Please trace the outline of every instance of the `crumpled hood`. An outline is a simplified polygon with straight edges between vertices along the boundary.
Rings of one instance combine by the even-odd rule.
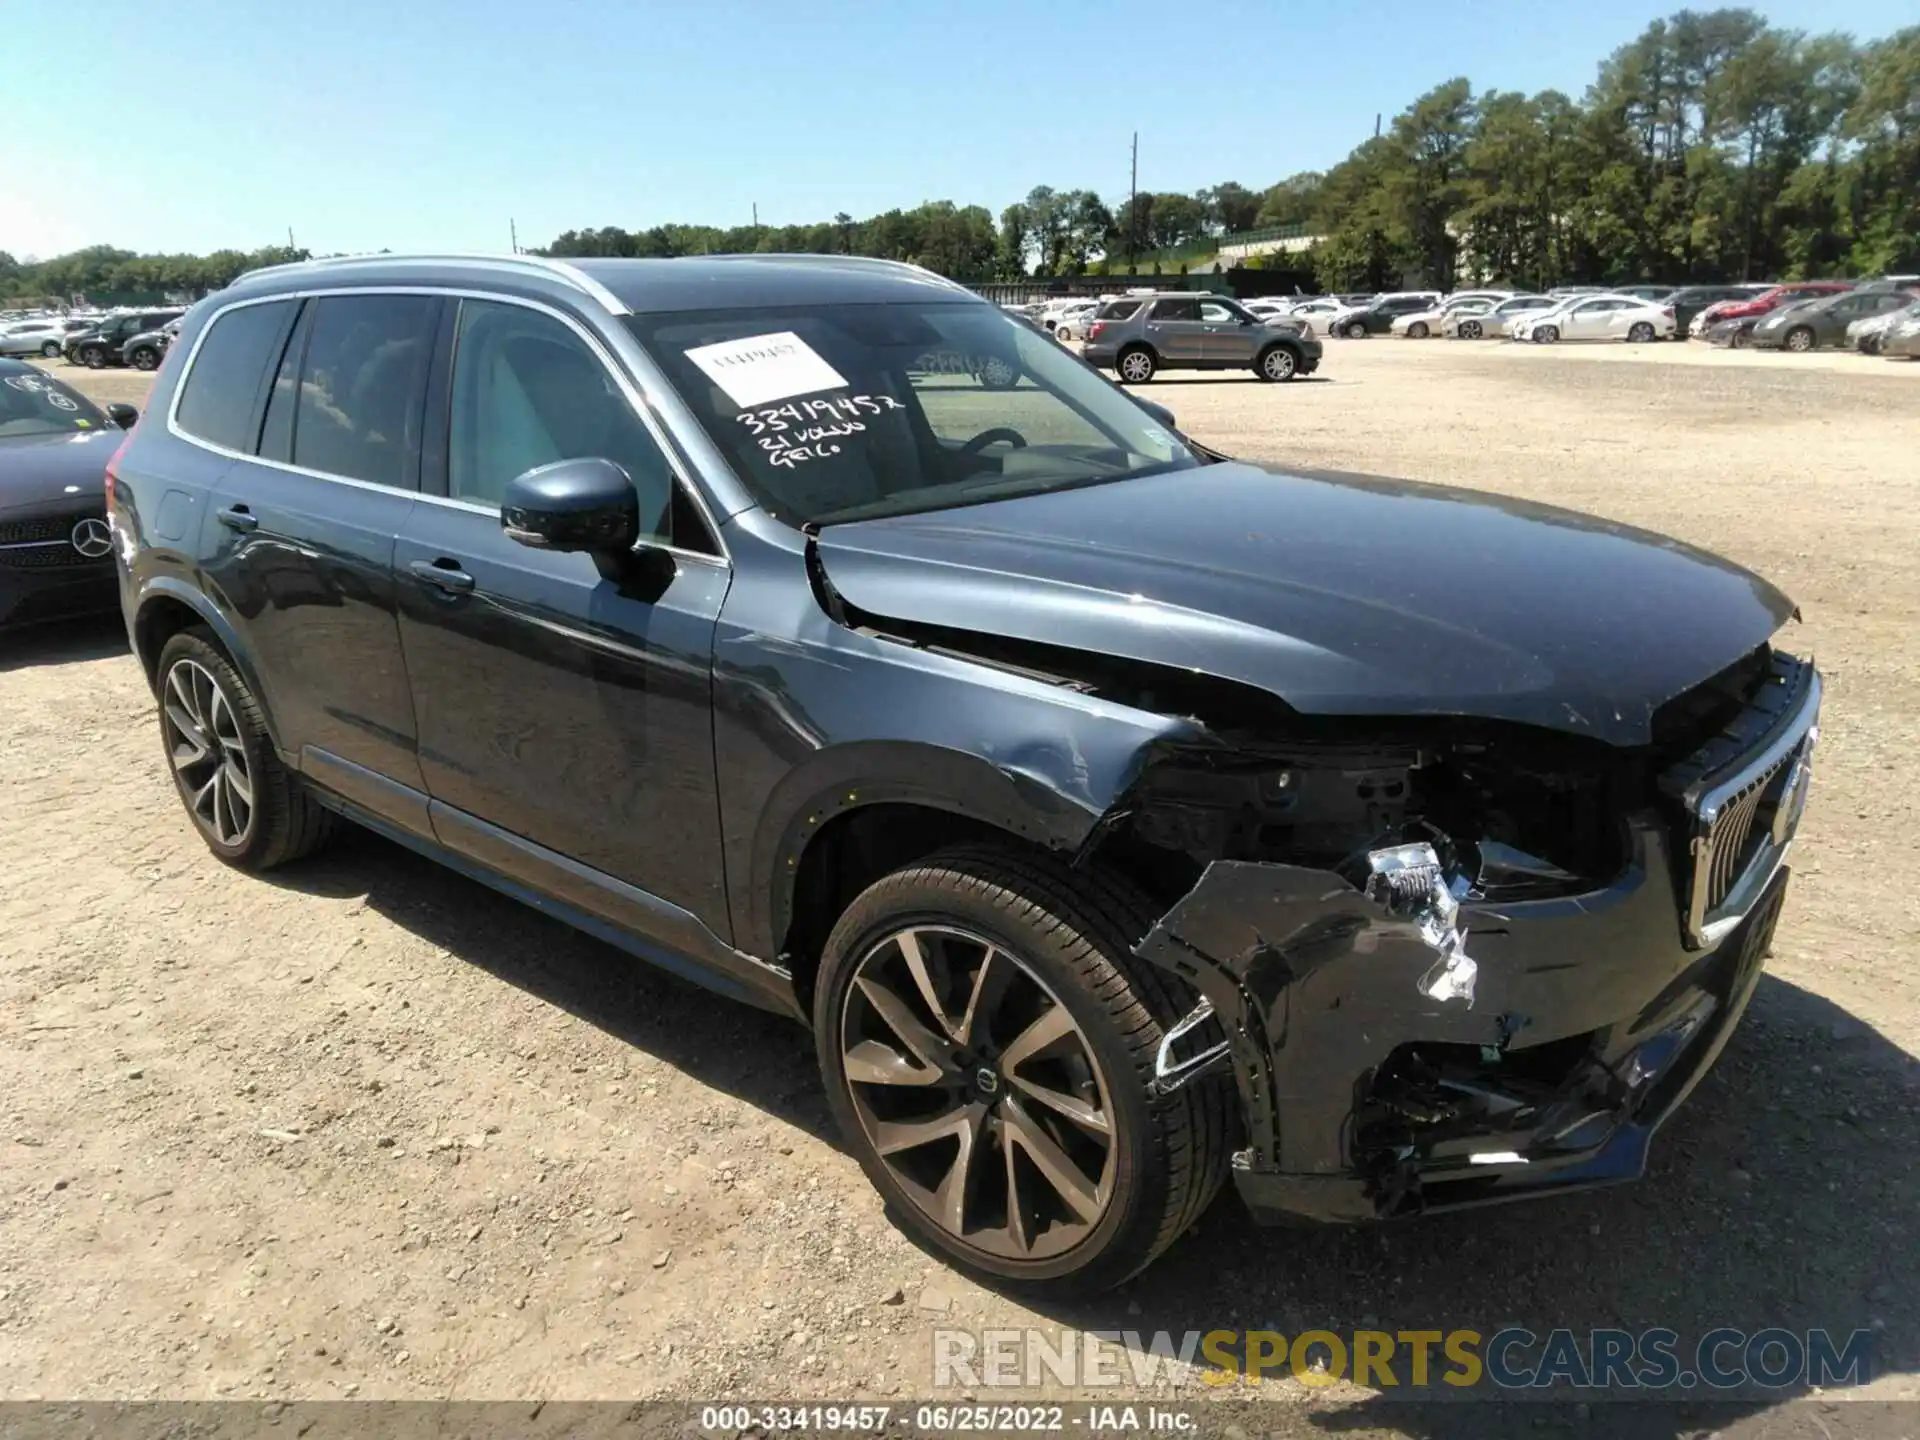
[[[14,437],[0,436],[0,517],[82,509],[92,501],[104,510],[104,469],[126,433],[115,427],[85,432]]]
[[[845,600],[867,613],[1188,668],[1262,688],[1305,714],[1466,715],[1538,725],[1623,745],[1648,743],[1654,710],[1766,641],[1795,611],[1787,597],[1748,570],[1673,540],[1577,513],[1478,492],[1366,477],[1270,472],[1236,462],[940,512],[827,526],[818,539],[827,574]]]

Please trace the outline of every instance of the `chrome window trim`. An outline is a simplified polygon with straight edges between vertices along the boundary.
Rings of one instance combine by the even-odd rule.
[[[656,549],[695,561],[730,567],[732,558],[706,495],[688,476],[691,465],[670,425],[655,413],[646,395],[616,361],[601,337],[566,312],[536,299],[490,291],[422,283],[414,284],[313,287],[235,299],[217,309],[199,329],[168,403],[165,428],[173,437],[223,457],[366,490],[409,497],[427,504],[498,516],[499,507],[410,488],[371,482],[234,450],[183,430],[176,414],[207,335],[222,317],[233,310],[258,305],[314,299],[371,295],[411,295],[474,300],[515,305],[547,315],[569,328],[585,343],[611,377],[666,459],[674,482],[689,494],[719,551],[717,555],[644,539],[634,547]]]

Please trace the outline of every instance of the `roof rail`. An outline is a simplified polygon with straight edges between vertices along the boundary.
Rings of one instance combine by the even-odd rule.
[[[543,256],[478,252],[436,252],[428,253],[390,253],[318,258],[264,267],[244,273],[231,283],[241,285],[260,277],[396,264],[425,263],[481,268],[534,270],[560,279],[616,315],[631,314],[630,308],[605,286],[565,260]]]
[[[815,252],[725,252],[707,255],[690,255],[675,258],[698,260],[717,260],[772,262],[813,262],[854,263],[903,269],[931,279],[951,288],[972,293],[965,285],[917,263],[885,257]]]

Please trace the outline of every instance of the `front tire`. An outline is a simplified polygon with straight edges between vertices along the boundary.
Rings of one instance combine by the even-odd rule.
[[[1558,327],[1550,325],[1537,327],[1533,333],[1533,339],[1536,344],[1553,344],[1559,342],[1560,334]]]
[[[1811,328],[1801,326],[1790,330],[1784,339],[1785,348],[1794,353],[1805,354],[1814,348],[1815,336]]]
[[[1134,384],[1143,384],[1152,381],[1157,370],[1157,363],[1152,351],[1144,346],[1135,346],[1121,352],[1116,361],[1116,368],[1123,381]]]
[[[1297,373],[1297,361],[1292,351],[1283,345],[1274,345],[1263,353],[1255,367],[1255,373],[1268,382],[1283,382],[1292,380]]]
[[[50,359],[58,359],[62,353],[62,347],[60,343],[53,341],[47,341],[40,347],[40,353],[43,358]]]
[[[1482,327],[1479,321],[1470,320],[1462,322],[1459,331],[1461,338],[1469,340],[1479,340],[1482,335]]]
[[[1366,325],[1356,320],[1345,327],[1344,333],[1348,339],[1362,339],[1367,337],[1368,333]]]
[[[82,349],[79,353],[79,359],[86,368],[95,369],[102,369],[106,367],[107,361],[106,353],[102,348],[95,346],[89,346]]]
[[[160,357],[156,351],[146,347],[142,347],[131,352],[128,358],[131,366],[136,370],[147,372],[157,369]]]
[[[1222,1184],[1234,1135],[1231,1082],[1215,1074],[1159,1098],[1148,1093],[1160,1039],[1192,1003],[1175,980],[1131,955],[1130,945],[1152,924],[1153,907],[1117,876],[1069,870],[1055,860],[991,846],[966,846],[943,852],[875,882],[847,908],[827,941],[815,997],[816,1043],[831,1105],[844,1138],[904,1229],[961,1268],[993,1283],[1056,1295],[1104,1291],[1143,1269],[1199,1217]]]
[[[311,798],[298,779],[280,761],[269,736],[257,698],[206,629],[195,627],[174,635],[161,651],[156,673],[163,750],[181,800],[210,850],[225,863],[256,873],[317,851],[331,833],[335,817]]]

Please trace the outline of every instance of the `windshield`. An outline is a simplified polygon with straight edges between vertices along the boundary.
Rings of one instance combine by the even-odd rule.
[[[0,437],[63,433],[81,433],[109,428],[110,422],[93,404],[57,380],[34,372],[0,374]]]
[[[1201,459],[1149,413],[1056,342],[975,301],[914,301],[879,304],[776,307],[636,316],[628,322],[765,509],[788,524],[829,523],[976,503],[1196,466]]]

